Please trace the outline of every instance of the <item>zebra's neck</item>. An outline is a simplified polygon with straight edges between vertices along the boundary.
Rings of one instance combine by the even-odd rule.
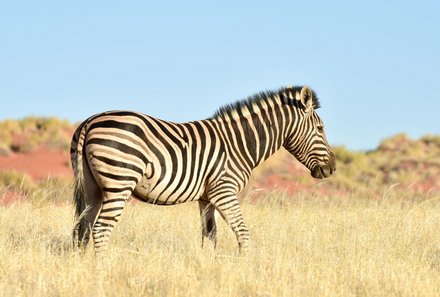
[[[230,150],[237,161],[250,171],[281,148],[285,140],[286,131],[290,126],[288,116],[287,118],[283,100],[279,94],[272,94],[270,96],[241,105],[236,108],[231,108],[211,120],[218,122],[222,129],[223,135]]]

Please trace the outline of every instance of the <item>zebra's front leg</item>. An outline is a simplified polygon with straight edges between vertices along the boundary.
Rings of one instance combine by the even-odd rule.
[[[198,200],[201,220],[202,232],[202,249],[204,246],[204,242],[206,238],[212,244],[215,250],[217,243],[217,239],[216,212],[214,205],[207,201]]]
[[[239,203],[237,198],[234,194],[233,195],[216,200],[215,202],[211,201],[222,216],[229,225],[235,234],[239,245],[239,249],[240,255],[246,254],[249,248],[250,235],[247,227],[244,221]]]
[[[94,225],[92,230],[93,234],[94,245],[96,254],[99,254],[107,250],[109,241],[113,230],[118,221],[127,202],[127,196],[119,193],[121,195],[114,195],[118,193],[108,193],[108,192],[104,194],[104,198],[102,203],[102,207],[95,224]]]

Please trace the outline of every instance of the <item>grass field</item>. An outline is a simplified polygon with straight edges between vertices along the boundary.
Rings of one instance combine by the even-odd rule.
[[[252,245],[248,257],[238,257],[235,237],[224,222],[220,222],[218,247],[216,251],[208,248],[202,251],[197,202],[169,207],[154,206],[137,203],[129,205],[114,233],[109,250],[104,258],[97,259],[90,248],[83,257],[70,249],[70,235],[73,223],[73,209],[71,205],[34,200],[0,207],[0,296],[440,296],[440,199],[434,196],[418,201],[402,199],[395,195],[373,201],[353,198],[293,197],[273,197],[251,204],[243,203],[242,208],[252,236]]]

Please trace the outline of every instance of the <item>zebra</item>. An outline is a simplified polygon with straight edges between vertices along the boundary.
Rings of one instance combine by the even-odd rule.
[[[216,214],[220,214],[235,234],[240,254],[247,251],[249,244],[249,231],[244,221],[237,197],[249,180],[252,170],[283,146],[298,160],[309,169],[314,178],[328,178],[336,169],[336,161],[325,136],[323,123],[316,112],[320,105],[315,92],[307,86],[290,86],[271,91],[265,91],[220,108],[212,117],[202,120],[183,123],[169,122],[140,113],[128,111],[109,111],[92,116],[80,124],[74,134],[71,144],[71,160],[74,173],[74,197],[76,222],[73,233],[73,244],[80,249],[85,249],[92,235],[96,254],[106,251],[111,234],[125,206],[131,197],[156,205],[172,205],[197,200],[201,218],[202,248],[205,240],[216,246]]]

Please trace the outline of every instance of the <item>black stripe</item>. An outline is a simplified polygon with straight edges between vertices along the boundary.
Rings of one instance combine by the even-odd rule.
[[[189,141],[191,142],[191,146],[190,151],[191,151],[190,162],[190,167],[186,169],[188,170],[189,168],[189,180],[186,184],[185,188],[179,195],[176,199],[177,200],[187,193],[188,190],[190,186],[192,179],[194,176],[194,169],[195,165],[196,153],[197,144],[195,140],[195,135],[191,125],[187,124],[186,127],[188,129],[189,133]]]
[[[264,125],[268,131],[266,137],[267,150],[261,152],[263,156],[262,159],[267,159],[270,155],[269,156],[273,143],[273,132],[272,134],[270,115],[268,114],[268,110],[262,106],[261,102],[257,102],[256,104],[260,109],[260,114],[263,120],[264,124]],[[266,150],[265,146],[262,146],[263,151],[265,148]],[[269,109],[271,108],[267,103]]]
[[[219,164],[219,158],[222,154],[222,150],[220,150],[218,155],[214,156],[215,148],[217,141],[216,135],[214,129],[209,122],[205,121],[201,122],[208,130],[209,135],[211,142],[210,148],[208,154],[206,166],[204,170],[203,180],[204,178],[205,182],[209,176],[210,178],[212,170],[216,164]],[[215,160],[214,165],[209,163],[213,160]],[[211,165],[211,169],[209,169],[208,165]]]
[[[200,152],[198,156],[198,167],[194,177],[195,179],[194,187],[193,188],[190,192],[188,196],[183,202],[186,202],[189,198],[194,196],[195,193],[199,190],[200,186],[200,180],[202,176],[202,166],[204,166],[203,161],[205,153],[206,145],[205,141],[206,135],[205,137],[205,132],[199,122],[193,122],[193,123],[196,128],[197,133],[202,141],[203,142],[199,143],[200,148]]]
[[[287,127],[287,123],[283,122],[282,113],[282,112],[279,107],[276,111],[275,118],[276,116],[278,130],[276,147],[279,149],[282,145],[284,140],[284,136],[283,133],[285,130],[286,125]]]
[[[115,193],[117,193],[125,191],[133,191],[133,188],[131,187],[114,188],[112,188],[114,187],[103,187],[102,190],[106,192]]]
[[[107,228],[109,227],[114,228],[114,225],[101,222],[98,222],[94,225],[99,228],[100,227],[107,227]],[[99,234],[99,233],[97,234],[101,236],[98,237],[100,238],[104,237],[104,234]],[[97,231],[100,232],[100,231],[101,230]],[[107,237],[106,235],[105,237]]]
[[[173,127],[170,125],[165,126],[165,124],[164,122],[154,118],[150,117],[150,121],[151,119],[167,136],[171,141],[172,142],[176,144],[180,147],[182,147],[181,140],[175,137],[170,131],[170,129]]]
[[[177,170],[179,161],[179,157],[178,155],[181,151],[182,150],[176,151],[176,149],[170,143],[170,142],[176,144],[178,147],[183,149],[183,144],[182,146],[181,141],[172,134],[167,127],[164,126],[161,121],[158,120],[153,118],[150,118],[170,140],[170,141],[165,141],[165,139],[161,137],[160,139],[161,143],[165,146],[171,158],[171,167],[172,165],[171,172],[172,172],[171,177],[168,183],[164,188],[162,192],[158,195],[161,196],[167,190],[174,181],[176,177]]]
[[[117,222],[118,221],[115,216],[104,216],[100,215],[99,217],[100,219],[109,220]]]
[[[229,153],[227,156],[227,161],[229,164],[227,164],[230,171],[233,176],[239,179],[244,183],[244,181],[240,176],[239,172],[235,170],[232,166],[230,166],[230,163],[236,164],[236,165],[240,164],[239,159],[238,161],[235,155],[236,154],[230,153],[234,151],[233,146],[232,142],[231,144],[232,135],[229,133],[230,127],[226,125],[226,122],[223,122],[223,126],[224,128],[225,129],[219,128],[221,134],[229,149]],[[224,131],[224,130],[226,130],[226,135]],[[221,122],[220,125],[222,125]]]
[[[98,138],[92,138],[87,141],[86,146],[88,146],[92,144],[96,144],[104,146],[113,148],[120,151],[137,157],[142,160],[142,161],[146,167],[149,162],[143,153],[138,150],[123,143],[114,140]]]
[[[133,181],[137,184],[138,183],[138,179],[136,177],[125,175],[127,176],[118,175],[105,172],[101,171],[98,171],[98,175],[99,174],[103,176],[114,180],[123,181]]]
[[[246,140],[245,143],[247,150],[250,154],[251,160],[247,159],[249,160],[249,164],[255,165],[256,161],[256,134],[255,136],[256,131],[254,131],[251,127],[247,118],[242,114],[241,108],[238,112],[240,117],[240,124],[243,130],[244,135]],[[252,118],[255,115],[251,115]]]
[[[256,158],[255,160],[257,164],[262,160],[264,153],[264,148],[266,145],[266,141],[267,141],[264,129],[263,124],[257,114],[254,113],[252,116],[252,121],[257,133],[256,138],[257,136],[259,141],[259,145],[255,150],[255,154],[256,154],[258,149],[258,157],[259,155],[258,161]]]
[[[187,148],[186,146],[182,148],[181,155],[182,157],[180,161],[181,161],[182,165],[182,172],[180,176],[180,178],[177,185],[170,195],[171,196],[181,189],[182,184],[186,175],[187,165]]]
[[[276,150],[277,139],[278,131],[278,124],[276,119],[275,110],[272,106],[268,104],[268,107],[267,112],[271,123],[270,128],[271,133],[272,137],[271,145],[268,153],[266,158],[270,157]]]
[[[102,204],[106,204],[116,202],[126,202],[126,200],[121,198],[117,198],[115,199],[109,199],[102,202]]]
[[[239,163],[241,165],[247,166],[247,170],[251,169],[252,168],[250,164],[252,163],[247,155],[246,150],[244,143],[247,139],[247,135],[242,135],[240,131],[239,126],[242,126],[242,122],[240,118],[236,118],[238,119],[231,119],[232,131],[230,132],[234,133],[237,144],[237,147],[233,146],[234,151],[240,160]],[[242,114],[240,114],[239,113],[240,117],[242,117]],[[232,143],[232,138],[230,140]],[[243,166],[238,166],[241,167]],[[240,112],[241,113],[241,109]]]
[[[122,168],[126,168],[134,171],[140,174],[141,175],[143,175],[143,170],[140,168],[134,165],[128,163],[117,161],[103,156],[99,156],[95,155],[92,157],[94,158],[109,165]]]
[[[116,211],[121,210],[125,207],[123,206],[119,207],[107,208],[105,210],[104,207],[101,211],[101,213]]]

